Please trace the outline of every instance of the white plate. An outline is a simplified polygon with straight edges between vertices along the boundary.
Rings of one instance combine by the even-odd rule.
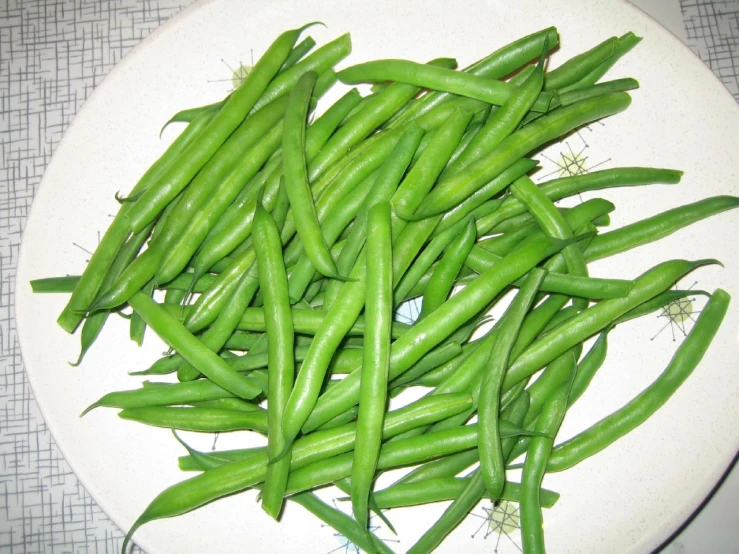
[[[72,369],[65,362],[76,358],[79,338],[67,335],[54,322],[66,299],[60,296],[32,296],[28,279],[80,272],[87,258],[83,248],[92,249],[116,208],[113,193],[128,189],[175,135],[172,129],[159,141],[159,127],[175,110],[216,100],[230,88],[231,68],[260,54],[279,32],[316,19],[328,25],[310,31],[322,43],[349,30],[355,46],[350,62],[386,57],[405,57],[421,61],[452,54],[464,65],[513,39],[554,24],[560,29],[562,46],[555,64],[609,36],[634,31],[645,40],[611,72],[614,77],[633,76],[642,82],[627,113],[590,126],[547,152],[552,161],[561,161],[560,152],[578,151],[588,167],[630,165],[674,167],[686,170],[682,185],[607,192],[604,196],[616,202],[615,226],[712,194],[737,194],[737,148],[739,144],[739,112],[732,98],[700,61],[672,35],[626,3],[609,1],[489,2],[442,3],[418,0],[362,2],[331,0],[274,3],[224,0],[195,5],[153,34],[121,62],[88,101],[65,136],[46,173],[25,232],[17,289],[17,318],[24,359],[37,400],[64,455],[92,495],[120,527],[126,530],[156,493],[184,477],[176,468],[176,456],[183,454],[168,432],[120,421],[113,410],[100,409],[79,420],[77,413],[104,393],[139,386],[126,372],[147,366],[164,348],[150,336],[141,350],[126,340],[127,326],[114,318],[81,367]],[[562,492],[560,503],[545,515],[547,541],[551,552],[648,552],[657,546],[693,512],[726,468],[739,445],[739,375],[736,370],[739,303],[735,302],[720,333],[697,372],[653,419],[603,453],[568,472],[546,477],[545,486]],[[282,524],[269,521],[249,493],[228,498],[179,518],[148,524],[134,539],[149,553],[276,551],[327,552],[342,548],[342,539],[299,508],[290,506]],[[653,316],[618,329],[612,334],[609,360],[588,392],[567,417],[562,433],[564,438],[623,404],[661,371],[683,336],[676,324]],[[718,257],[727,267],[702,269],[682,283],[712,290],[719,286],[739,294],[739,257],[734,242],[738,214],[728,212],[660,242],[595,265],[594,275],[632,278],[661,259]],[[439,551],[517,552],[520,544],[514,514],[502,526],[490,521],[483,503],[442,546]],[[390,512],[401,535],[390,546],[404,552],[441,511],[441,506]],[[221,437],[219,446],[240,443],[240,436]],[[542,176],[557,168],[542,158]],[[380,537],[395,540],[385,528],[378,529]]]

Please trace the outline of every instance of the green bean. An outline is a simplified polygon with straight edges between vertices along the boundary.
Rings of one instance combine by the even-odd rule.
[[[624,55],[636,46],[643,38],[636,36],[633,32],[629,32],[618,38],[613,54],[577,81],[567,86],[560,88],[558,92],[565,93],[578,88],[595,84],[600,78],[604,76],[611,67]]]
[[[530,442],[522,474],[519,508],[521,516],[521,529],[522,545],[526,552],[530,552],[534,554],[545,553],[543,531],[543,525],[541,509],[541,485],[555,437],[559,430],[567,409],[567,401],[574,373],[574,364],[569,379],[554,392],[543,406],[535,430],[542,435],[533,437]]]
[[[614,443],[620,438],[637,427],[667,402],[681,384],[687,379],[703,357],[725,316],[731,297],[723,290],[717,289],[712,295],[689,334],[678,348],[666,368],[654,382],[627,404],[574,437],[558,445],[552,452],[546,471],[553,472],[565,470]]]
[[[254,430],[261,433],[267,433],[267,411],[241,411],[212,408],[187,408],[154,406],[156,407],[128,408],[123,410],[118,414],[120,418],[159,427],[201,432],[224,432],[240,430]]]
[[[539,262],[564,246],[563,242],[556,242],[543,238],[516,251],[502,260],[493,268],[481,275],[426,318],[412,327],[394,343],[391,352],[390,379],[394,379],[405,371],[424,354],[484,307],[514,280],[526,273]],[[355,404],[358,399],[358,378],[351,374],[332,390],[327,392],[316,404],[304,427],[304,431],[307,432]]]
[[[164,124],[160,130],[159,137],[161,137],[164,131],[171,123],[180,122],[190,123],[200,116],[209,116],[211,117],[222,107],[226,100],[226,99],[220,101],[202,106],[181,110],[176,113]],[[126,197],[125,201],[134,201],[139,197],[141,193],[135,195]]]
[[[312,50],[316,46],[316,42],[312,37],[308,36],[299,43],[295,45],[290,53],[283,63],[278,74],[279,75],[296,64]]]
[[[230,368],[227,363],[201,344],[183,325],[140,291],[129,300],[131,306],[144,320],[168,345],[172,347],[186,360],[215,383],[244,399],[249,399],[258,395],[261,391]]]
[[[353,407],[355,408],[350,409],[329,421],[317,429],[317,431],[331,429],[338,427],[351,422],[355,420],[357,416],[358,412],[358,407]]]
[[[412,127],[404,132],[379,171],[372,190],[366,197],[352,226],[341,254],[337,262],[337,269],[340,273],[349,274],[364,244],[366,234],[367,216],[369,210],[374,204],[391,198],[417,150],[424,133],[423,129]],[[324,302],[323,309],[328,311],[342,287],[340,282],[333,281],[329,283]]]
[[[374,493],[375,500],[381,509],[388,509],[411,506],[429,503],[455,500],[469,484],[471,478],[443,477],[445,478],[427,479],[416,482],[396,485]],[[520,498],[520,485],[507,480],[497,499],[517,502]],[[542,507],[547,508],[553,507],[560,495],[556,492],[541,488],[541,499]]]
[[[64,330],[71,333],[83,319],[82,312],[88,309],[98,293],[105,275],[129,235],[129,229],[127,217],[131,205],[127,204],[122,206],[103,236],[98,246],[90,259],[73,292],[71,297],[57,321]],[[175,140],[164,153],[147,171],[133,188],[130,194],[137,194],[147,189],[162,176],[184,150],[198,137],[208,124],[212,114],[205,114],[192,122]]]
[[[211,381],[207,380],[199,380],[190,382],[169,384],[165,383],[148,384],[143,388],[125,391],[119,391],[106,394],[83,411],[81,416],[95,408],[103,406],[125,409],[158,406],[163,406],[187,404],[191,402],[210,400],[233,397],[233,394]]]
[[[35,279],[30,281],[31,288],[33,293],[72,293],[80,279],[80,275],[69,275],[65,276]]]
[[[449,454],[473,448],[477,440],[478,430],[476,425],[472,425],[424,435],[384,444],[381,449],[377,465],[377,469],[388,469],[410,465]],[[351,474],[353,453],[347,453],[325,460],[312,463],[291,472],[288,482],[287,494],[293,494],[335,481]]]
[[[527,176],[518,179],[511,187],[511,192],[527,209],[542,230],[548,235],[558,239],[565,240],[573,237],[573,231],[569,226],[564,217],[553,203]],[[561,252],[570,273],[575,276],[588,277],[588,270],[582,252],[577,244],[571,244]],[[579,297],[572,301],[580,309],[585,309],[589,303],[586,299]]]
[[[134,312],[131,317],[129,324],[129,336],[131,340],[135,342],[138,346],[142,346],[146,328],[146,324],[140,316]],[[154,284],[152,280],[142,288],[142,292],[152,297],[154,289]]]
[[[373,189],[376,176],[376,172],[365,179],[351,191],[339,202],[335,205],[322,222],[322,232],[327,245],[331,247],[343,231],[358,214],[368,193]],[[306,291],[315,273],[314,267],[306,253],[304,252],[293,267],[288,283],[289,287],[289,297],[295,301],[304,297]]]
[[[477,237],[474,219],[470,218],[458,236],[449,246],[440,261],[427,285],[424,295],[423,304],[418,320],[423,319],[444,303],[451,292],[455,280]]]
[[[390,488],[400,485],[413,484],[425,481],[443,478],[452,478],[479,461],[479,455],[476,449],[470,450],[450,455],[428,463],[419,466],[395,482]],[[375,494],[376,498],[382,491],[379,491]]]
[[[230,350],[237,350],[248,351],[260,340],[263,335],[259,333],[243,332],[237,331],[231,335],[223,347]]]
[[[739,206],[739,198],[731,196],[716,196],[668,210],[659,214],[606,233],[596,236],[585,251],[586,261],[591,262],[665,237],[684,227],[708,217]]]
[[[364,304],[365,283],[364,274],[364,255],[361,255],[350,277],[357,280],[345,284],[316,336],[298,377],[286,411],[285,422],[289,422],[289,428],[282,427],[286,437],[295,437],[311,413],[320,393],[320,385],[324,378],[331,355],[356,319]],[[438,132],[420,160],[416,164],[394,195],[394,204],[399,201],[412,202],[413,197],[420,197],[425,187],[430,188],[448,156],[441,158],[438,154],[442,147],[450,151],[448,139],[456,137],[455,144],[469,120],[469,115],[454,113]],[[356,400],[320,423],[320,425],[352,406]],[[396,258],[416,256],[417,250],[410,253],[406,251]],[[395,264],[396,256],[394,252],[393,268],[394,276],[396,269]],[[397,229],[394,225],[393,230],[394,237]]]
[[[151,234],[153,225],[149,225],[139,233],[132,234],[131,236],[120,249],[116,257],[108,269],[106,274],[101,282],[101,288],[109,287],[119,277],[126,267],[136,256],[145,242]],[[78,359],[69,365],[77,366],[81,363],[85,355],[100,334],[107,320],[110,311],[105,310],[88,314],[83,324],[80,336],[80,353]],[[141,323],[134,324],[134,319],[132,314],[131,319],[131,325],[141,328]]]
[[[634,307],[664,291],[677,280],[698,267],[716,262],[709,260],[701,260],[694,262],[682,260],[674,260],[657,265],[643,274],[635,280],[635,285],[626,297],[605,300],[585,310],[551,332],[535,341],[509,366],[502,389],[507,390],[520,381],[531,375],[552,360],[574,346],[608,326],[614,320]]]
[[[584,277],[551,272],[547,274],[541,287],[542,291],[586,298],[596,299],[609,298],[619,298],[625,296],[634,286],[633,281]],[[501,258],[474,245],[465,262],[467,266],[479,273],[490,270]]]
[[[324,323],[327,318],[327,314],[319,310],[292,308],[292,316],[296,333],[315,335],[320,332],[320,328]],[[261,308],[247,308],[239,324],[239,329],[243,331],[257,331],[264,332],[266,328],[265,319],[265,311]],[[363,316],[355,319],[348,333],[361,336],[365,334],[366,326]],[[409,325],[399,322],[393,322],[392,327],[392,337],[397,339],[410,329]]]
[[[696,295],[710,296],[708,292],[700,290],[669,290],[662,293],[634,308],[615,320],[613,324],[614,326],[618,324],[653,312],[662,309],[669,304],[676,301],[691,296]]]
[[[221,398],[209,400],[205,400],[191,401],[187,403],[188,405],[199,408],[213,408],[242,411],[257,411],[264,410],[260,406],[237,398],[232,398]]]
[[[426,217],[446,211],[462,201],[530,151],[584,124],[621,112],[629,106],[631,99],[627,93],[613,93],[558,109],[535,121],[505,138],[494,150],[452,176],[442,180],[426,198],[422,207],[414,213],[414,218]]]
[[[246,77],[242,84],[232,94],[223,106],[213,117],[201,134],[187,146],[177,159],[177,163],[170,167],[132,206],[127,215],[128,222],[132,231],[139,231],[155,218],[177,195],[214,154],[241,122],[255,105],[289,54],[303,29],[286,31],[272,44]]]
[[[366,552],[379,552],[383,554],[393,554],[391,550],[379,539],[373,534],[365,529],[354,520],[342,512],[327,505],[311,492],[306,492],[294,495],[290,499],[302,506],[333,528],[354,545]]]
[[[271,81],[253,107],[252,113],[263,108],[275,99],[285,95],[295,87],[301,76],[307,72],[314,72],[318,74],[322,74],[329,70],[352,52],[351,36],[347,33],[327,43],[279,75]]]
[[[363,527],[367,527],[369,514],[368,502],[380,450],[383,420],[385,415],[390,346],[390,326],[392,319],[392,264],[390,206],[388,202],[379,202],[370,209],[367,222],[367,238],[366,293],[365,310],[368,326],[365,341],[363,365],[361,370],[359,411],[357,418],[357,433],[351,473],[352,485],[351,493],[353,513],[356,520]]]
[[[526,64],[540,56],[545,42],[551,50],[558,45],[558,34],[554,26],[527,36],[502,47],[486,57],[476,62],[462,71],[490,79],[500,79],[512,73]],[[393,122],[392,127],[399,126],[419,117],[436,107],[451,100],[454,96],[448,93],[432,91],[426,93],[410,107],[402,117]]]
[[[356,84],[364,82],[393,81],[438,91],[456,94],[496,105],[502,105],[511,96],[513,88],[509,83],[484,78],[468,73],[421,64],[405,60],[393,59],[386,59],[367,62],[351,66],[339,72],[338,76],[340,81],[346,84]],[[542,112],[547,111],[552,98],[550,94],[541,94],[531,109]]]
[[[614,54],[619,39],[616,37],[611,37],[589,50],[575,56],[571,58],[555,69],[546,73],[545,78],[544,89],[550,91],[560,89],[578,81],[608,59]]]
[[[231,462],[244,460],[252,456],[258,456],[263,455],[266,449],[264,446],[241,449],[226,450],[208,453],[199,452],[183,444],[190,454],[178,457],[178,466],[181,471],[202,471],[214,468]]]
[[[519,330],[546,273],[543,269],[534,269],[530,273],[521,289],[501,320],[494,344],[487,355],[491,366],[482,379],[479,395],[478,422],[480,429],[478,444],[481,472],[489,497],[494,500],[500,496],[505,483],[505,466],[504,455],[501,444],[498,416],[500,408],[500,391],[505,371],[508,365],[511,350],[516,340]]]
[[[562,106],[566,106],[585,99],[615,92],[624,92],[639,88],[639,83],[635,79],[629,78],[624,78],[596,84],[559,94],[559,101]]]
[[[423,357],[402,375],[394,380],[390,384],[391,387],[397,387],[405,385],[426,374],[430,371],[455,358],[462,353],[462,346],[457,342],[453,341],[449,341],[431,351]]]
[[[305,155],[305,128],[309,102],[317,77],[316,73],[308,72],[302,76],[290,94],[290,102],[286,113],[282,147],[284,155],[283,160],[286,187],[295,218],[295,225],[312,263],[317,270],[327,276],[336,276],[336,269],[319,225],[308,180]]]
[[[293,355],[294,329],[288,293],[287,277],[282,258],[282,247],[277,226],[266,210],[258,203],[254,219],[255,250],[257,257],[260,283],[264,296],[264,308],[267,340],[269,349],[268,412],[269,431],[268,438],[268,454],[273,457],[284,449],[281,433],[281,421],[285,405],[291,389],[294,378],[294,359]],[[290,464],[289,452],[282,460],[270,465],[267,469],[262,496],[262,508],[276,520],[282,508],[283,500]]]
[[[574,352],[572,349],[551,361],[534,383],[527,388],[530,396],[530,406],[523,424],[527,428],[533,428],[536,421],[544,405],[555,391],[563,385],[571,380],[577,366],[577,360]]]
[[[586,390],[594,376],[605,360],[607,352],[607,340],[608,330],[604,330],[599,335],[595,342],[585,356],[578,364],[568,399],[568,408],[572,406]]]

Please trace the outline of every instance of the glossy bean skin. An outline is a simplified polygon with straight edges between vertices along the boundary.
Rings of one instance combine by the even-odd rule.
[[[344,246],[337,262],[337,270],[347,275],[351,270],[365,242],[367,214],[372,206],[380,201],[389,200],[394,193],[418,148],[420,142],[424,135],[424,129],[417,127],[411,127],[400,137],[391,154],[379,170],[372,189],[365,199],[353,224]],[[331,282],[328,286],[324,303],[323,309],[328,311],[339,292],[342,285],[338,282]]]
[[[388,202],[379,202],[371,208],[368,216],[366,248],[367,254],[365,315],[368,326],[365,336],[364,356],[360,379],[360,397],[357,421],[357,433],[351,473],[352,485],[351,493],[354,518],[363,526],[368,525],[369,512],[368,503],[380,451],[383,421],[385,413],[390,351],[390,330],[393,312],[392,297],[392,259],[390,206]]]
[[[314,72],[322,75],[351,53],[352,47],[350,34],[346,33],[320,47],[288,69],[283,72],[270,82],[252,109],[252,113],[263,108],[275,99],[286,94],[293,89],[302,75],[308,72]]]
[[[282,145],[286,188],[294,216],[297,231],[314,266],[318,271],[328,276],[336,276],[336,268],[324,238],[316,215],[308,177],[305,154],[305,132],[307,115],[311,94],[317,78],[316,73],[308,72],[302,76],[290,94],[290,100],[285,117],[285,126]]]
[[[566,61],[562,65],[546,74],[544,88],[546,90],[556,90],[567,86],[578,81],[608,59],[614,54],[618,41],[618,37],[611,37],[604,41],[589,50],[575,56]]]
[[[547,234],[555,238],[565,240],[573,237],[573,231],[561,213],[550,199],[527,177],[522,177],[511,186],[511,192],[527,209],[542,230]],[[577,244],[572,244],[565,248],[561,253],[571,274],[584,277],[588,277],[588,269],[582,252]],[[587,307],[588,301],[582,298],[578,298],[572,301],[580,309]]]
[[[606,59],[574,83],[560,88],[558,92],[563,93],[585,86],[593,85],[624,55],[636,46],[642,39],[631,32],[629,32],[618,38],[614,51],[611,56]]]
[[[546,470],[552,472],[565,470],[605,448],[638,426],[665,404],[681,384],[687,379],[703,357],[726,314],[731,297],[723,290],[717,289],[712,295],[687,337],[679,346],[668,365],[656,380],[626,405],[572,438],[557,446],[553,451]]]
[[[210,232],[193,263],[196,274],[202,274],[250,236],[255,205],[250,196],[243,194],[228,209],[221,220]],[[352,107],[356,105],[360,98],[359,94],[354,88],[333,105],[306,130],[306,159],[311,160],[325,143]],[[254,183],[254,188],[264,190],[263,204],[274,211],[274,206],[278,201],[276,195],[271,193],[275,183],[279,184],[281,173],[281,157],[272,169],[267,170],[268,164],[262,171],[270,174],[265,176],[269,181],[260,187],[258,183]],[[315,84],[318,88],[321,79]]]
[[[271,458],[284,449],[281,432],[281,421],[287,399],[290,393],[294,378],[294,329],[288,291],[287,276],[282,257],[282,247],[277,226],[269,214],[262,206],[258,204],[254,219],[254,233],[259,279],[264,297],[264,308],[269,360],[268,364],[268,414],[269,430],[267,451]],[[277,520],[281,511],[290,463],[289,453],[280,461],[270,465],[267,469],[262,495],[262,508]]]
[[[489,117],[484,126],[457,161],[449,169],[446,175],[453,175],[465,167],[488,153],[500,144],[500,142],[515,130],[535,103],[542,90],[544,82],[544,66],[547,44],[542,50],[542,55],[533,72],[511,94],[507,101]]]
[[[465,68],[463,71],[490,79],[500,79],[514,72],[540,56],[545,43],[552,49],[556,48],[558,41],[558,32],[553,26],[524,37],[504,46],[482,59]],[[454,96],[448,93],[433,91],[429,91],[408,109],[404,115],[391,123],[391,127],[401,125],[419,117],[433,108],[451,100]]]
[[[326,373],[331,354],[338,346],[350,327],[356,320],[364,305],[366,285],[365,276],[365,256],[361,255],[351,274],[352,281],[345,283],[340,293],[317,333],[308,355],[299,374],[286,411],[285,421],[289,421],[289,427],[282,430],[286,437],[296,437],[313,410],[320,394],[320,386]],[[425,190],[429,189],[453,149],[450,145],[458,142],[470,118],[468,114],[454,112],[435,136],[432,142],[393,196],[393,206],[397,209],[397,202],[419,203]],[[336,411],[320,425],[354,405],[356,401]],[[397,276],[396,260],[401,257],[393,252],[393,278]],[[403,224],[394,220],[392,232],[394,237]],[[414,257],[418,250],[405,252],[405,256]],[[355,373],[357,380],[358,385],[359,373]]]
[[[572,406],[583,394],[592,380],[595,374],[605,361],[608,346],[607,342],[608,338],[608,328],[600,333],[597,339],[583,359],[578,363],[573,382],[568,399],[568,408]]]

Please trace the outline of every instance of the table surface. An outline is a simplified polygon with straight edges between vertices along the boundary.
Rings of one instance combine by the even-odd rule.
[[[73,553],[117,553],[123,536],[84,489],[59,452],[34,401],[20,355],[14,316],[15,274],[24,225],[46,166],[71,120],[94,89],[124,55],[170,17],[193,2],[188,0],[0,0],[0,554]],[[739,102],[739,0],[632,0],[684,41],[712,69]],[[739,528],[736,524],[739,472],[735,467],[703,510],[661,552],[665,554],[736,553],[739,542]]]

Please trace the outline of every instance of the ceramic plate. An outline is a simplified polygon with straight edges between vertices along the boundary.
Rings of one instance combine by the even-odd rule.
[[[629,111],[582,129],[537,156],[542,166],[534,180],[602,168],[632,165],[672,167],[686,171],[681,185],[604,192],[617,206],[611,225],[618,226],[709,195],[737,194],[739,111],[733,99],[703,64],[671,34],[625,2],[581,0],[443,3],[418,0],[365,2],[333,0],[281,2],[222,0],[197,4],[169,22],[128,55],[101,84],[67,132],[47,170],[25,231],[17,285],[17,319],[25,363],[37,401],[59,446],[86,488],[120,527],[126,530],[159,490],[186,477],[177,470],[176,457],[184,453],[167,430],[148,428],[119,420],[114,410],[99,409],[80,419],[81,410],[106,392],[137,387],[140,381],[125,373],[148,366],[163,351],[163,344],[150,335],[140,350],[127,340],[126,323],[114,317],[80,368],[66,365],[77,357],[78,339],[63,332],[54,322],[66,299],[60,295],[32,296],[28,282],[32,278],[79,273],[116,209],[113,193],[128,190],[180,129],[169,129],[160,141],[158,128],[176,110],[215,101],[233,87],[234,70],[249,65],[281,31],[318,19],[328,27],[310,29],[319,44],[350,31],[355,49],[350,62],[387,57],[402,57],[420,61],[454,55],[463,66],[512,40],[553,24],[561,31],[561,49],[553,58],[554,65],[612,35],[633,31],[645,40],[610,72],[613,77],[632,76],[641,82]],[[545,487],[561,492],[561,501],[545,514],[546,539],[551,552],[646,553],[658,546],[695,510],[728,466],[739,445],[739,374],[736,370],[739,302],[734,303],[720,333],[697,371],[659,413],[626,438],[573,470],[546,477]],[[151,554],[202,552],[352,552],[353,546],[300,508],[290,505],[281,524],[270,521],[256,502],[256,493],[247,491],[184,516],[147,525],[135,535],[136,542]],[[620,327],[611,334],[609,358],[590,389],[568,415],[560,435],[564,439],[622,405],[661,372],[705,302],[697,297],[660,313]],[[724,213],[665,239],[593,265],[593,275],[630,278],[665,259],[719,257],[726,266],[705,268],[687,277],[679,286],[712,290],[720,286],[739,295],[739,252],[734,243],[739,213]],[[519,552],[521,544],[515,505],[481,503],[440,548],[439,552]],[[444,509],[444,505],[390,511],[398,538],[377,522],[375,531],[391,548],[404,552]],[[246,444],[242,434],[219,437],[218,448]],[[187,435],[196,446],[209,448],[213,437]],[[328,489],[321,494],[331,503],[339,495]]]

